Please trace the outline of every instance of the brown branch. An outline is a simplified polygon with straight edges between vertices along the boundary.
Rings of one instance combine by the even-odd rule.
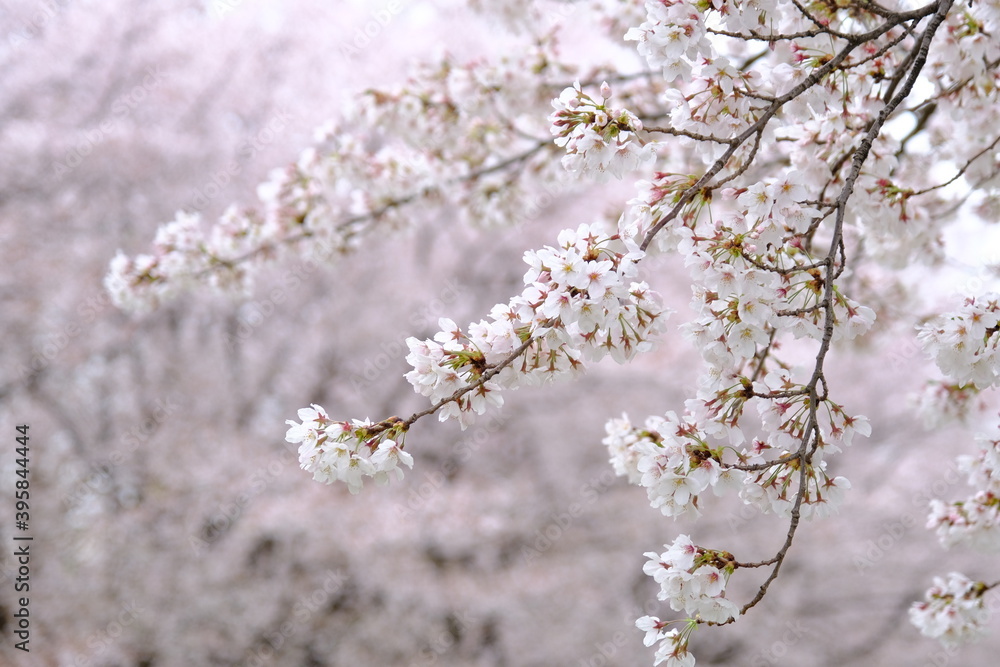
[[[823,307],[823,303],[818,303],[811,306],[804,307],[791,310],[781,310],[775,311],[775,315],[780,316],[785,316],[794,317],[799,315],[811,313],[815,312]]]
[[[974,161],[981,157],[995,148],[1000,141],[1000,135],[986,147],[973,156],[959,169],[955,175],[946,181],[936,185],[917,191],[913,191],[909,196],[915,196],[924,194],[947,186],[953,183],[963,176],[964,174]]]
[[[786,464],[801,458],[801,455],[797,449],[796,452],[788,454],[773,460],[762,463],[754,464],[733,464],[725,467],[731,469],[735,469],[747,472],[753,472],[766,470],[775,466]]]
[[[725,139],[708,135],[704,135],[684,130],[679,130],[667,127],[646,127],[644,123],[643,128],[644,132],[654,132],[689,138],[697,140],[722,144],[730,144],[734,142],[735,138]]]
[[[801,518],[801,507],[807,486],[807,465],[801,465],[799,471],[799,486],[791,512],[791,519],[785,541],[781,548],[773,558],[766,561],[768,565],[773,564],[773,568],[752,599],[741,608],[740,612],[741,616],[757,604],[765,595],[770,585],[777,577],[784,560],[791,546]],[[799,452],[800,457],[805,447],[805,438]]]
[[[773,347],[774,341],[777,331],[773,326],[769,332],[769,338],[767,344],[762,351],[758,352],[759,357],[758,362],[750,378],[750,382],[752,383],[759,379],[765,367],[766,361]]]
[[[838,37],[842,39],[850,40],[852,36],[846,33],[842,33],[831,29],[825,24],[815,17],[797,0],[791,0],[792,4],[797,8],[803,17],[817,26],[817,28],[828,34]]]
[[[717,35],[747,41],[752,40],[773,43],[780,41],[788,41],[798,39],[815,37],[825,34],[831,34],[835,36],[839,36],[839,34],[825,27],[794,33],[787,33],[771,35],[765,35],[752,30],[744,33],[712,28],[707,28],[706,32]]]

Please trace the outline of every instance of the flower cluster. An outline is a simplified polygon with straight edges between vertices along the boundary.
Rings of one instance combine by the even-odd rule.
[[[725,591],[729,578],[737,566],[733,555],[724,551],[709,550],[694,544],[687,535],[679,535],[671,545],[664,545],[667,550],[660,554],[648,552],[644,555],[649,559],[642,570],[660,586],[658,599],[668,602],[674,611],[682,611],[690,617],[704,622],[721,623],[737,618],[740,614],[739,607],[725,597]]]
[[[314,480],[329,484],[339,481],[344,482],[352,494],[357,494],[362,488],[366,477],[374,478],[376,484],[385,485],[394,477],[397,481],[403,477],[402,465],[412,468],[414,458],[403,450],[402,438],[408,425],[395,418],[374,424],[368,420],[332,421],[321,406],[313,404],[310,408],[303,408],[298,411],[299,422],[288,420],[289,429],[286,434],[286,441],[299,444],[300,467],[313,474]]]
[[[951,647],[976,639],[984,633],[984,624],[988,622],[990,614],[984,603],[983,594],[989,589],[984,583],[973,581],[960,573],[951,572],[946,579],[935,577],[933,586],[925,592],[925,601],[914,603],[909,610],[910,621],[925,636],[938,639],[945,645]]]
[[[414,368],[405,375],[416,391],[440,406],[439,419],[457,417],[464,428],[489,407],[502,405],[501,389],[513,389],[525,384],[537,384],[582,370],[587,360],[596,361],[607,355],[622,363],[652,347],[652,339],[661,331],[668,313],[661,307],[658,295],[644,282],[636,282],[636,263],[643,253],[585,223],[575,230],[563,230],[558,237],[559,246],[525,253],[524,260],[530,267],[524,277],[525,290],[506,304],[499,304],[490,311],[490,319],[471,324],[466,332],[449,319],[440,320],[441,331],[430,340],[406,339],[410,350],[407,360]]]
[[[667,516],[676,517],[686,514],[699,515],[698,495],[710,488],[717,495],[740,487],[746,473],[722,464],[723,447],[712,448],[709,444],[709,436],[700,430],[690,414],[680,419],[673,411],[662,417],[650,416],[642,429],[633,428],[626,416],[609,421],[606,426],[607,436],[603,442],[609,447],[612,465],[618,474],[627,476],[630,481],[646,488],[651,505]]]
[[[692,226],[678,225],[670,231],[696,285],[692,306],[699,314],[688,330],[711,364],[731,366],[754,356],[758,348],[766,346],[775,330],[787,331],[794,336],[820,339],[824,334],[826,289],[825,276],[803,240],[819,211],[800,204],[806,197],[800,174],[791,170],[781,179],[756,184],[747,188],[732,188],[721,191],[722,200],[735,203],[735,209],[709,225],[695,223],[697,213],[710,202],[696,199],[690,203]],[[833,288],[834,337],[850,339],[865,333],[875,321],[875,313]],[[625,229],[642,231],[671,207],[670,195],[678,186],[677,178],[664,178],[648,186],[650,200],[635,202],[638,220],[624,222]]]
[[[852,339],[868,331],[875,319],[875,312],[844,295],[836,284],[828,285],[827,268],[810,254],[806,238],[818,212],[802,204],[806,197],[801,175],[793,170],[778,179],[761,182],[747,188],[723,190],[721,199],[736,209],[703,220],[713,201],[698,196],[679,202],[681,193],[692,188],[693,178],[660,173],[653,182],[641,184],[643,193],[619,222],[619,234],[645,238],[667,215],[676,215],[674,223],[661,230],[659,250],[681,253],[694,281],[692,307],[698,315],[681,328],[708,364],[699,382],[698,398],[687,409],[700,415],[699,424],[710,435],[719,436],[735,446],[746,441],[740,422],[747,402],[755,398],[765,435],[754,451],[794,452],[805,433],[811,410],[804,401],[810,390],[803,384],[795,382],[775,354],[783,335],[820,340],[831,331],[833,339]],[[871,431],[864,417],[849,417],[840,406],[825,400],[824,410],[818,411],[814,425],[820,430],[820,445],[832,453],[841,440],[849,445],[855,431],[867,435]],[[795,486],[791,480],[771,471],[759,478],[769,493],[747,496],[755,502],[766,500],[782,515],[792,506],[784,501]],[[811,485],[817,493],[826,488],[834,499],[846,485],[826,477],[819,462]],[[825,502],[817,508],[831,508]]]
[[[806,465],[804,473],[796,458],[783,463],[776,463],[750,477],[739,494],[744,503],[755,506],[764,513],[771,513],[787,518],[791,516],[801,489],[800,515],[804,518],[824,518],[837,513],[846,493],[851,487],[850,481],[842,476],[832,476],[827,473],[826,460]],[[783,452],[779,459],[790,459],[792,452]]]
[[[601,87],[602,102],[597,102],[581,90],[580,83],[576,82],[573,87],[566,88],[552,104],[555,110],[549,118],[556,145],[565,147],[567,153],[562,160],[562,164],[568,171],[594,175],[600,180],[606,179],[609,172],[619,178],[655,157],[652,145],[644,145],[635,133],[642,130],[642,123],[635,115],[625,109],[611,107],[607,104],[612,94],[610,86],[605,81]]]
[[[652,68],[661,69],[666,80],[671,81],[679,77],[686,79],[692,75],[692,63],[714,55],[701,11],[692,3],[686,1],[666,2],[646,0],[647,20],[639,26],[631,28],[624,36],[625,40],[636,41],[639,54],[646,58]]]
[[[250,215],[241,214],[235,207],[227,211],[219,225],[211,233],[202,226],[201,216],[196,213],[177,212],[174,220],[160,227],[156,235],[151,253],[131,258],[119,251],[111,262],[105,284],[114,303],[121,308],[142,312],[150,310],[196,282],[200,276],[210,276],[215,286],[236,293],[244,293],[247,287],[245,267],[233,261],[260,236],[261,228]]]
[[[922,416],[927,428],[934,428],[949,422],[967,423],[975,415],[982,413],[987,408],[980,389],[974,385],[968,384],[963,385],[939,381],[928,381],[920,393],[912,397],[911,401],[914,405],[914,411]]]
[[[791,409],[794,400],[760,400],[762,420],[769,439],[786,447],[779,449],[758,438],[746,444],[739,419],[727,422],[726,412],[711,412],[712,407],[696,399],[687,401],[688,410],[682,418],[669,411],[664,417],[650,416],[641,429],[633,426],[626,416],[608,421],[604,442],[609,448],[611,464],[618,474],[645,488],[651,505],[667,516],[699,515],[699,495],[710,488],[716,496],[735,489],[745,504],[755,506],[762,512],[789,517],[798,495],[802,496],[799,511],[803,518],[824,517],[836,512],[851,484],[845,477],[828,475],[823,453],[838,450],[837,444],[850,445],[855,434],[870,435],[870,426],[864,417],[848,417],[839,406],[828,401],[821,439],[825,444],[804,467],[793,452],[804,433],[802,419],[809,412],[803,408]],[[731,451],[735,460],[723,461],[725,451]]]
[[[988,293],[977,297],[967,299],[960,309],[939,317],[919,329],[918,337],[927,353],[933,358],[942,372],[958,384],[973,384],[981,390],[1000,383],[1000,356],[997,351],[1000,343],[1000,294]]]
[[[406,228],[434,214],[434,206],[451,205],[467,223],[478,225],[513,224],[524,217],[527,203],[575,188],[550,155],[559,149],[551,145],[545,121],[554,92],[573,79],[555,53],[555,40],[549,35],[511,59],[459,63],[446,56],[440,62],[417,64],[406,83],[386,89],[370,89],[346,101],[343,114],[317,129],[313,146],[305,147],[296,163],[274,171],[257,189],[258,203],[253,208],[231,206],[219,219],[203,226],[200,212],[180,212],[174,220],[162,225],[150,252],[131,257],[121,253],[112,261],[105,283],[116,305],[132,311],[149,311],[190,288],[207,285],[229,294],[246,295],[260,269],[289,255],[324,263],[358,247],[368,235]]]
[[[968,481],[977,493],[963,501],[948,503],[938,499],[932,500],[927,527],[936,531],[943,546],[947,548],[960,544],[964,544],[982,551],[1000,551],[1000,433],[993,438],[983,435],[976,437],[981,449],[975,456],[958,456],[958,468],[968,475]]]

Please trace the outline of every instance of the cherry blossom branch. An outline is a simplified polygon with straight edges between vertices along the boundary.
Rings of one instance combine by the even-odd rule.
[[[915,106],[907,109],[905,111],[915,112],[929,105],[935,104],[936,101],[953,95],[963,88],[967,86],[975,80],[975,76],[969,76],[951,85],[933,96],[923,100]],[[984,63],[984,71],[989,71],[1000,66],[1000,58],[998,58]]]
[[[457,402],[468,393],[481,387],[524,354],[537,339],[529,335],[520,345],[505,358],[496,364],[488,366],[486,370],[476,379],[457,390],[453,394],[434,403],[427,409],[414,413],[405,420],[395,416],[388,418],[366,428],[368,437],[373,437],[389,430],[405,432],[421,418],[434,414],[449,403]]]
[[[708,27],[706,31],[712,34],[736,39],[760,41],[771,43],[782,41],[790,41],[798,39],[816,37],[824,34],[839,35],[827,27],[815,28],[811,30],[792,33],[788,33],[769,35],[762,34],[750,29],[744,33]]]
[[[1000,135],[987,146],[968,159],[964,165],[959,169],[954,176],[943,182],[926,188],[908,193],[908,196],[916,196],[928,193],[948,186],[955,182],[964,175],[973,162],[992,151],[1000,142]]]
[[[407,205],[437,192],[449,186],[468,181],[473,181],[511,166],[525,161],[545,148],[551,149],[551,140],[536,140],[535,145],[521,153],[484,168],[479,169],[465,175],[448,179],[440,183],[413,193],[390,200],[371,212],[350,217],[338,223],[333,227],[338,231],[343,231],[361,224],[377,220],[393,209]],[[275,251],[283,246],[290,245],[316,237],[315,231],[306,230],[301,233],[263,244],[237,257],[226,259],[212,257],[213,265],[196,273],[196,277],[204,277],[223,268],[231,269],[243,263]],[[293,225],[304,225],[304,214],[293,219]]]
[[[862,4],[864,9],[872,13],[887,19],[892,19],[900,13],[888,9],[877,3],[872,0],[858,0],[859,3]]]
[[[705,188],[711,180],[721,171],[738,148],[748,138],[763,129],[784,105],[810,88],[835,69],[861,44],[876,39],[903,22],[927,16],[934,11],[934,5],[928,5],[918,10],[897,14],[894,21],[888,21],[877,28],[862,34],[845,36],[846,46],[822,66],[816,69],[803,81],[787,93],[779,97],[767,108],[759,119],[735,138],[728,148],[699,179],[682,194],[672,209],[647,232],[639,248],[645,251],[656,235],[668,224],[673,221],[686,204]]]
[[[448,403],[456,402],[470,392],[481,387],[525,353],[537,339],[530,335],[519,346],[500,362],[491,366],[474,381],[461,388],[448,397],[438,401],[425,410],[413,414],[403,422],[407,429],[418,420],[435,413]]]
[[[777,577],[784,560],[791,547],[796,532],[801,519],[801,507],[807,487],[807,466],[803,464],[799,470],[799,486],[791,512],[791,519],[784,543],[773,558],[761,562],[760,566],[774,565],[773,568],[752,599],[741,607],[740,613],[744,614],[759,603],[765,596],[770,585]],[[799,457],[804,453],[806,441],[804,440],[799,452]]]
[[[797,451],[763,463],[751,464],[730,464],[726,466],[727,468],[749,472],[762,471],[796,461],[801,459],[801,452]],[[799,396],[805,392],[798,392]]]
[[[734,138],[723,138],[695,133],[685,130],[680,130],[668,127],[647,126],[644,122],[643,126],[644,132],[651,133],[655,132],[674,136],[685,137],[699,141],[703,141],[728,145],[733,143],[738,139]]]
[[[823,366],[833,338],[835,321],[834,306],[834,280],[833,264],[836,257],[844,253],[842,238],[846,206],[875,139],[894,110],[909,94],[926,60],[930,44],[954,0],[939,0],[935,13],[921,37],[917,52],[902,89],[881,111],[854,152],[851,171],[844,183],[837,201],[837,212],[829,251],[825,257],[826,273],[822,306],[825,312],[823,333],[812,377],[805,387],[809,396],[809,416],[797,453],[784,458],[799,461],[799,485],[791,511],[791,518],[784,542],[773,558],[755,563],[741,564],[746,567],[774,566],[752,599],[741,608],[740,613],[744,614],[762,600],[771,584],[776,578],[792,544],[801,519],[801,507],[807,488],[807,471],[813,454],[819,446],[818,413],[820,402],[818,387],[823,381]],[[735,621],[734,616],[720,625]]]

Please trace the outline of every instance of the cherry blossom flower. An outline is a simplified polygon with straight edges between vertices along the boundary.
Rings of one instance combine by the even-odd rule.
[[[979,449],[976,455],[961,455],[957,461],[958,469],[968,475],[968,482],[975,490],[974,495],[963,500],[947,503],[938,499],[932,500],[926,528],[935,530],[943,546],[949,548],[961,544],[986,552],[1000,551],[1000,428],[994,427],[992,435],[980,434],[976,439]]]
[[[649,552],[644,555],[649,559],[642,570],[661,586],[658,599],[669,602],[671,608],[707,622],[720,623],[737,618],[740,614],[739,607],[725,597],[725,588],[730,576],[735,569],[735,559],[728,552],[708,550],[693,544],[688,536],[680,534],[671,545],[665,545],[666,551],[660,554]]]
[[[974,640],[984,633],[984,624],[989,621],[990,613],[984,604],[983,593],[987,590],[984,583],[974,582],[961,573],[953,572],[945,578],[935,577],[933,586],[927,590],[924,601],[914,603],[909,610],[910,621],[923,635],[937,639],[947,646],[954,646]]]
[[[315,480],[328,484],[340,481],[346,484],[352,494],[360,493],[366,477],[373,477],[377,484],[386,484],[393,478],[402,480],[403,472],[399,464],[412,468],[414,458],[407,452],[403,451],[401,442],[390,437],[402,438],[407,426],[398,420],[374,424],[369,420],[357,420],[341,422],[330,420],[325,409],[315,404],[297,411],[300,422],[289,420],[286,441],[299,444],[299,459],[301,468],[313,474]]]
[[[959,384],[972,384],[981,389],[988,388],[1000,382],[1000,359],[997,355],[1000,327],[1000,295],[990,293],[971,298],[958,310],[938,318],[933,322],[921,327],[918,336],[926,352],[934,359],[941,371],[953,381]]]
[[[551,129],[557,145],[565,147],[567,154],[561,162],[568,171],[592,175],[603,181],[609,173],[620,179],[625,173],[634,171],[655,157],[652,146],[643,144],[635,134],[642,130],[642,123],[635,115],[624,109],[606,106],[611,95],[611,87],[605,82],[602,86],[603,101],[599,103],[583,92],[578,81],[573,87],[567,88],[552,104],[555,110],[550,117]]]

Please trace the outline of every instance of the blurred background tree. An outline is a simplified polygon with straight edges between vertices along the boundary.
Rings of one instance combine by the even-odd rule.
[[[685,396],[675,377],[694,377],[694,354],[676,337],[629,369],[600,365],[585,384],[513,395],[502,416],[464,432],[443,425],[420,445],[421,465],[398,486],[362,497],[309,482],[278,425],[309,401],[337,405],[340,413],[377,416],[423,405],[406,384],[375,381],[404,373],[402,335],[431,335],[440,315],[466,321],[519,285],[521,251],[548,241],[570,216],[584,220],[620,186],[597,187],[589,198],[557,198],[518,230],[457,228],[444,218],[326,266],[292,262],[275,269],[245,301],[190,294],[143,318],[114,310],[100,282],[116,249],[143,250],[158,224],[180,207],[217,216],[230,201],[247,201],[271,168],[291,162],[351,90],[399,77],[405,62],[440,45],[471,59],[505,43],[492,22],[451,1],[412,3],[361,47],[356,38],[378,8],[361,2],[83,1],[0,4],[0,329],[0,434],[28,422],[32,437],[32,638],[30,655],[11,648],[13,550],[0,554],[0,663],[31,666],[316,665],[632,665],[650,661],[633,618],[660,609],[640,557],[684,529],[649,509],[644,493],[613,477],[600,439],[607,416],[654,413]],[[961,486],[961,481],[922,453],[948,445],[948,433],[925,436],[892,389],[917,374],[921,354],[900,342],[904,361],[850,386],[878,429],[862,455],[851,451],[842,464],[855,485],[841,517],[805,531],[769,603],[773,613],[753,615],[696,647],[702,665],[934,664],[941,650],[905,623],[905,609],[940,568],[939,548],[923,529],[927,485]],[[699,529],[701,535],[766,551],[784,532],[782,521],[743,517],[737,504]],[[963,664],[987,664],[998,648],[996,638],[962,652]],[[0,458],[5,506],[13,507],[14,454]],[[658,286],[672,306],[683,309],[689,295],[678,270],[677,292]],[[274,302],[270,289],[290,273],[302,279]],[[857,376],[884,347],[837,371]],[[11,521],[0,522],[0,542],[10,545]],[[393,262],[381,259],[380,245],[393,244]],[[442,261],[424,262],[429,246]]]

